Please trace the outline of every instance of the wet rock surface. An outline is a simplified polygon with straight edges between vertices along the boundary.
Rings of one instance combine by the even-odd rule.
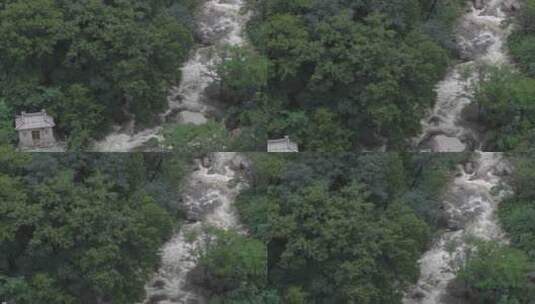
[[[470,245],[469,240],[473,237],[503,241],[505,236],[498,224],[495,213],[499,201],[508,194],[509,188],[497,173],[507,169],[508,165],[500,153],[478,153],[475,158],[460,165],[458,174],[444,195],[443,203],[444,219],[446,230],[434,243],[419,261],[421,273],[418,283],[408,291],[403,301],[404,304],[439,304],[464,303],[465,295],[462,289],[451,289],[450,285],[455,283],[456,270],[465,257],[466,250]],[[494,191],[499,188],[502,191]]]
[[[189,59],[181,69],[182,77],[180,85],[170,89],[168,100],[168,110],[160,115],[158,126],[135,133],[124,132],[120,127],[115,130],[103,140],[94,144],[94,150],[102,152],[127,152],[143,146],[148,141],[155,138],[162,141],[162,124],[166,122],[173,122],[181,124],[193,124],[197,125],[206,123],[208,119],[221,116],[220,104],[214,101],[215,93],[213,84],[216,79],[214,68],[221,60],[220,55],[228,45],[240,45],[244,43],[243,32],[246,23],[249,18],[249,14],[242,12],[246,0],[205,0],[196,19],[198,24],[195,35],[200,44],[192,53]]]
[[[461,21],[456,31],[456,37],[459,54],[464,61],[453,68],[442,82],[437,85],[437,100],[434,108],[422,122],[423,132],[415,141],[414,148],[442,152],[456,152],[468,150],[472,151],[484,148],[485,130],[478,126],[479,114],[478,109],[472,102],[472,86],[478,78],[478,67],[482,64],[499,65],[509,62],[503,47],[509,33],[510,27],[504,25],[508,12],[518,9],[518,0],[474,0],[473,5]]]
[[[242,155],[235,153],[215,153],[197,161],[197,169],[192,172],[184,189],[181,205],[189,222],[183,225],[176,234],[161,250],[162,260],[160,269],[151,282],[147,284],[146,289],[148,296],[144,303],[178,304],[189,303],[206,304],[205,292],[200,286],[206,285],[206,273],[197,266],[198,252],[214,237],[206,231],[207,226],[226,230],[230,229],[242,232],[235,209],[232,204],[236,197],[247,185],[245,176],[242,172],[247,172],[248,161]]]

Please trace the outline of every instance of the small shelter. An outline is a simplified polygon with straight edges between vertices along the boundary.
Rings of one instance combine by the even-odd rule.
[[[42,112],[30,113],[22,112],[20,116],[16,116],[15,123],[15,127],[18,133],[19,139],[19,146],[22,148],[27,148],[48,147],[54,145],[56,141],[54,137],[53,130],[55,126],[54,119],[47,114],[45,110],[40,111]]]
[[[289,137],[290,136],[286,136],[282,139],[268,140],[267,148],[268,152],[275,152],[273,153],[282,152],[299,152],[297,143],[291,141]]]

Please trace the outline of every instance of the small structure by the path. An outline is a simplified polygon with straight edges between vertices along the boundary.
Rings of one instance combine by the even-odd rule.
[[[291,152],[299,152],[297,143],[292,142],[289,137],[290,136],[286,136],[282,139],[268,140],[267,148],[268,152],[278,153]]]
[[[16,116],[15,123],[15,127],[18,133],[19,141],[19,148],[35,148],[50,147],[56,143],[53,132],[53,129],[55,125],[53,118],[47,114],[45,110],[40,111],[42,112],[30,113],[22,112],[20,116]]]

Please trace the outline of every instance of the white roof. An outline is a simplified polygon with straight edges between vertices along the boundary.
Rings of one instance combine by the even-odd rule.
[[[282,139],[268,140],[268,152],[298,152],[298,147],[296,143],[292,142],[291,141],[288,136],[286,136]]]
[[[53,118],[46,113],[43,109],[41,112],[33,113],[28,113],[22,112],[20,116],[16,116],[16,121],[15,119],[16,126],[16,130],[23,130],[41,128],[54,127],[55,125]]]

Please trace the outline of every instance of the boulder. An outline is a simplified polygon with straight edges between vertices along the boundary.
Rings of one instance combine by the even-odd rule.
[[[410,297],[411,298],[417,300],[423,299],[426,295],[424,291],[423,290],[419,288],[415,288],[415,289],[411,291],[409,295]]]
[[[486,1],[484,0],[474,0],[474,7],[479,10],[480,10],[484,8],[486,4]]]
[[[474,173],[475,171],[474,165],[473,162],[467,162],[464,166],[464,170],[466,174],[470,174],[470,175]]]
[[[208,168],[211,166],[212,161],[211,157],[207,156],[204,156],[206,157],[203,157],[201,163],[203,167]]]
[[[535,284],[535,272],[532,272],[528,274],[528,279],[531,283]]]
[[[189,111],[183,111],[178,114],[177,119],[178,123],[182,124],[186,124],[201,125],[207,123],[207,118],[201,113]]]
[[[512,170],[508,163],[502,160],[495,166],[492,173],[497,176],[504,177],[504,176],[508,176],[512,174]]]
[[[515,12],[519,11],[521,9],[521,5],[520,1],[516,0],[505,0],[502,5],[502,9],[506,12],[512,13]]]
[[[161,302],[164,301],[168,300],[168,296],[162,293],[161,294],[157,294],[151,295],[149,299],[148,298],[148,303],[151,304],[156,304]]]
[[[157,280],[156,280],[152,283],[152,287],[159,289],[163,289],[164,288],[166,284],[165,281],[164,281],[160,279]]]
[[[464,121],[475,122],[479,122],[480,118],[480,113],[478,105],[474,102],[469,104],[465,107],[463,109],[461,113],[461,119]]]

